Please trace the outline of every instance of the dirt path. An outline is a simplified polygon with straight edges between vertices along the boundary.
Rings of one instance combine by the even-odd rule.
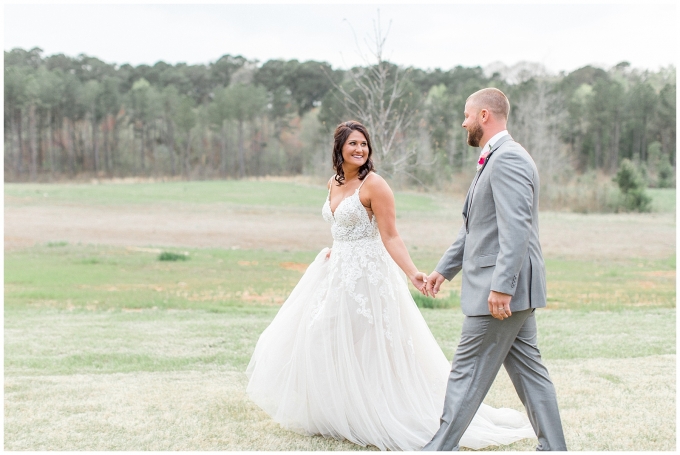
[[[330,245],[332,241],[328,226],[317,212],[306,210],[273,210],[260,207],[250,210],[222,206],[204,205],[146,206],[30,205],[5,205],[4,243],[6,251],[52,241],[62,241],[113,245],[206,247],[280,250],[316,250]],[[613,259],[630,257],[665,258],[676,253],[675,214],[586,215],[561,213],[541,213],[541,242],[546,256]],[[454,214],[446,217],[431,217],[409,213],[397,220],[398,228],[407,245],[421,250],[443,252],[453,239],[460,222]]]

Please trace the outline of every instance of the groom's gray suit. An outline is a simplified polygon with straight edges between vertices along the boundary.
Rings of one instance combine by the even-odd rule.
[[[486,162],[476,175],[467,194],[463,210],[464,222],[455,241],[443,256],[435,270],[450,281],[462,269],[461,309],[465,315],[460,342],[453,360],[440,428],[423,450],[457,450],[459,441],[490,388],[503,363],[523,404],[539,440],[538,450],[566,450],[554,387],[539,355],[534,309],[546,306],[546,272],[539,241],[538,218],[539,178],[534,161],[524,148],[507,134],[492,145]],[[510,302],[511,316],[503,321],[490,316],[488,298],[491,290],[513,296]]]

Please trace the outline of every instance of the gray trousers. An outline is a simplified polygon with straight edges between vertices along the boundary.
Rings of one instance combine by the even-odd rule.
[[[458,450],[459,441],[469,425],[490,388],[502,364],[504,365],[520,398],[526,409],[529,419],[538,438],[537,450],[567,451],[554,386],[545,367],[542,363],[537,344],[537,330],[533,309],[514,312],[511,317],[501,321],[490,316],[465,317],[462,329],[461,339],[454,357],[448,383],[440,429],[422,450],[429,451],[445,451]]]

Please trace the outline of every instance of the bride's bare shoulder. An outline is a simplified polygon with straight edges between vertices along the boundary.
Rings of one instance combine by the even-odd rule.
[[[365,177],[365,182],[364,186],[368,189],[371,194],[392,193],[391,189],[385,179],[376,173],[373,172]]]

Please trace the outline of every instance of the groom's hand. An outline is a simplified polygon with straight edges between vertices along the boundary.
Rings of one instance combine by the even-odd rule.
[[[494,291],[491,291],[488,300],[489,310],[492,316],[497,319],[502,320],[507,318],[511,316],[510,306],[510,302],[512,297],[511,295],[498,292]]]
[[[425,294],[434,298],[435,298],[440,289],[441,284],[445,281],[445,277],[438,272],[434,271],[428,276],[427,285],[425,289]]]

